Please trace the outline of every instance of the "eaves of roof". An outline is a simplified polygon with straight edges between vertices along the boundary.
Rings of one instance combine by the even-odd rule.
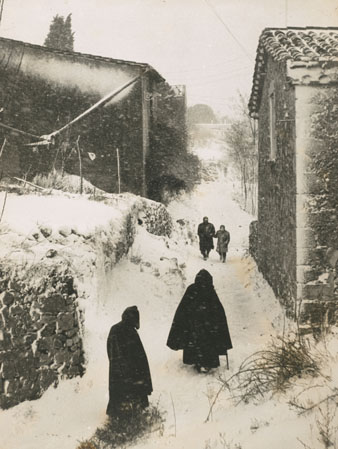
[[[249,102],[249,110],[252,117],[256,116],[259,110],[261,98],[267,67],[267,57],[269,56],[275,61],[280,62],[284,62],[288,61],[290,68],[302,68],[311,69],[315,67],[323,67],[327,66],[338,65],[338,27],[288,27],[286,28],[267,28],[263,30],[260,36],[257,51],[251,94]]]
[[[118,59],[95,55],[72,51],[66,50],[61,50],[57,49],[29,43],[21,41],[0,37],[0,43],[3,42],[15,46],[25,47],[33,49],[42,51],[47,53],[54,54],[61,56],[69,56],[76,59],[85,59],[93,61],[99,61],[114,64],[124,65],[138,67],[150,73],[154,78],[158,82],[162,82],[166,80],[149,64],[132,61]]]

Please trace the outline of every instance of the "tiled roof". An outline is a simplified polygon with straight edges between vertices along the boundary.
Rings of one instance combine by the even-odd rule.
[[[164,81],[164,79],[153,67],[146,63],[141,63],[132,61],[117,59],[95,55],[77,52],[66,50],[61,50],[43,46],[16,40],[0,37],[0,42],[9,43],[10,45],[42,50],[42,51],[66,56],[71,56],[75,58],[82,59],[96,60],[99,61],[116,64],[133,66],[137,66],[144,69],[148,69],[159,81]]]
[[[285,61],[289,60],[296,66],[312,67],[324,64],[331,61],[338,62],[338,28],[333,27],[327,28],[310,27],[302,28],[297,28],[290,27],[286,28],[268,28],[264,29],[260,37],[257,52],[252,91],[249,103],[249,109],[251,114],[257,113],[259,108],[260,100],[266,69],[266,63],[267,55],[269,55],[276,61]]]

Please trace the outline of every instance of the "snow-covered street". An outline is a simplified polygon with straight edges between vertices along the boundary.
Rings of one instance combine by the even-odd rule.
[[[192,0],[0,0],[0,449],[338,449],[338,0],[306,1]]]
[[[148,439],[137,443],[137,448],[186,448],[189,440],[189,447],[204,449],[211,441],[216,448],[219,435],[229,442],[240,442],[245,447],[262,447],[253,443],[248,446],[242,443],[251,435],[250,426],[257,417],[253,404],[235,409],[225,393],[217,403],[210,421],[205,423],[211,401],[220,386],[216,376],[226,370],[225,357],[221,357],[221,367],[212,373],[199,375],[190,367],[182,364],[182,351],[175,352],[166,347],[166,341],[174,313],[186,287],[193,281],[196,274],[201,268],[205,268],[212,274],[217,292],[226,312],[234,348],[229,353],[230,369],[228,374],[235,372],[242,360],[261,347],[283,324],[283,313],[271,290],[258,272],[252,259],[245,256],[247,246],[249,222],[253,219],[232,200],[232,180],[222,176],[218,180],[200,184],[193,193],[184,195],[171,203],[168,208],[174,220],[184,219],[189,220],[191,229],[195,229],[205,214],[217,229],[223,223],[231,235],[227,264],[220,263],[217,252],[212,251],[209,260],[205,261],[200,256],[197,239],[193,245],[187,244],[177,233],[170,239],[149,234],[140,225],[134,244],[129,253],[111,272],[111,276],[98,279],[98,298],[96,302],[84,301],[82,305],[85,311],[85,349],[88,361],[87,370],[83,378],[61,381],[57,389],[51,387],[39,400],[23,403],[9,410],[0,412],[0,447],[5,449],[54,449],[58,448],[73,449],[82,441],[90,437],[105,420],[105,411],[108,398],[108,362],[106,352],[106,339],[111,325],[120,320],[121,313],[127,306],[138,305],[141,317],[141,328],[139,332],[148,356],[154,388],[150,401],[163,411],[165,419],[163,435],[155,433]],[[270,409],[262,419],[273,425]],[[281,433],[280,442],[273,445],[274,449],[285,447]]]

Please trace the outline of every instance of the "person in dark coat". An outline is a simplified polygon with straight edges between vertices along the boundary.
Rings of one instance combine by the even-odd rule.
[[[200,247],[200,251],[205,261],[208,258],[210,251],[214,248],[213,239],[215,235],[215,228],[213,224],[208,222],[208,217],[204,217],[203,222],[199,224],[198,229],[199,243]]]
[[[227,323],[225,312],[214,288],[212,276],[207,270],[202,269],[196,276],[194,283],[188,287],[176,311],[167,341],[167,346],[174,350],[178,350],[183,349],[183,363],[193,365],[199,371],[203,370],[207,371],[220,365],[219,358],[220,355],[227,355],[227,351],[232,348],[232,344]]]
[[[141,408],[146,408],[149,404],[148,397],[152,392],[152,382],[147,357],[143,346],[137,331],[140,326],[139,312],[136,306],[126,308],[122,315],[122,321],[111,327],[107,342],[107,350],[109,361],[109,401],[106,412],[110,417],[124,415]]]
[[[226,256],[228,249],[228,245],[230,241],[230,233],[226,230],[224,225],[221,225],[219,230],[216,232],[215,236],[217,239],[217,243],[216,250],[219,254],[220,255],[220,259],[224,264],[226,260]]]

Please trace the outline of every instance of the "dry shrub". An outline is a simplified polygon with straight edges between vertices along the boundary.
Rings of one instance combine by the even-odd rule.
[[[328,396],[323,400],[311,407],[304,410],[307,411],[312,411],[316,408],[315,418],[317,434],[317,440],[315,444],[315,448],[332,449],[338,449],[338,444],[337,440],[338,432],[338,427],[337,410],[338,406],[337,401],[337,391],[335,394]],[[301,439],[297,438],[297,439],[305,449],[314,449],[313,445],[310,446],[302,441]],[[311,436],[313,429],[311,426]]]
[[[46,174],[39,174],[34,177],[32,182],[37,185],[46,189],[54,189],[72,193],[80,193],[80,185],[81,181],[79,176],[70,174],[64,173],[58,170],[53,170]],[[94,187],[91,183],[84,179],[83,180],[83,193],[95,193],[99,194],[103,193],[103,191]]]
[[[237,372],[228,378],[220,377],[221,385],[211,404],[206,421],[208,421],[212,415],[212,411],[221,393],[226,389],[230,391],[237,405],[242,402],[246,403],[264,398],[267,393],[273,393],[282,392],[291,386],[292,380],[296,377],[300,378],[304,375],[316,376],[320,375],[320,368],[322,361],[322,355],[317,354],[308,341],[297,334],[289,334],[291,335],[276,338],[272,340],[266,349],[254,353],[244,360],[240,366]]]
[[[239,402],[243,401],[247,402],[252,399],[263,397],[266,393],[270,392],[274,393],[284,391],[290,386],[291,381],[295,376],[300,378],[304,375],[316,376],[320,374],[320,359],[318,355],[315,355],[309,343],[295,334],[285,337],[279,337],[271,341],[270,345],[264,350],[256,352],[243,361],[238,371],[231,379],[231,390],[234,396]]]
[[[128,446],[135,442],[139,439],[153,432],[159,431],[158,432],[163,433],[163,427],[164,419],[157,406],[151,406],[146,409],[135,411],[132,416],[117,418],[109,418],[103,427],[97,429],[93,437],[88,440],[81,442],[77,449],[113,449]]]

